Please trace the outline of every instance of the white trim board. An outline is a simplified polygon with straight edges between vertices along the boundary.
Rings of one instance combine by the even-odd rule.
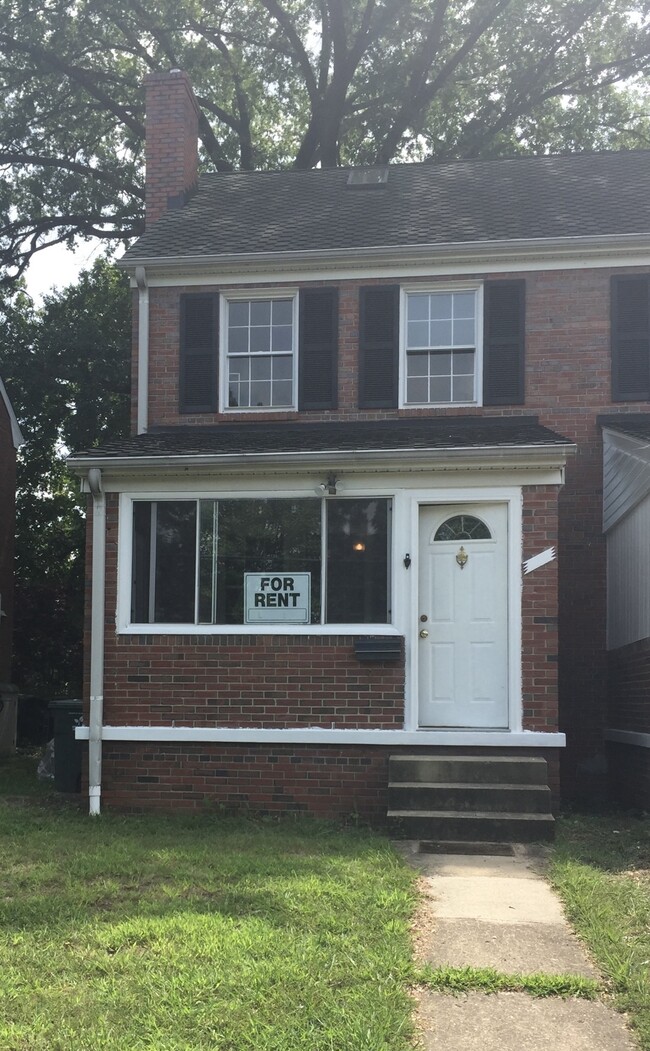
[[[565,734],[524,731],[513,733],[498,731],[424,731],[323,729],[319,728],[283,729],[230,728],[179,726],[103,726],[102,741],[164,742],[175,743],[244,743],[277,744],[406,746],[407,745],[464,747],[561,748],[566,744]],[[90,732],[87,726],[75,727],[76,740],[87,740]]]
[[[646,748],[650,748],[650,733],[612,729],[606,729],[604,733],[605,740],[625,745]]]

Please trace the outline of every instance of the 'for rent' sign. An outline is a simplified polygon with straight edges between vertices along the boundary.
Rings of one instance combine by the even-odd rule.
[[[295,624],[310,623],[310,595],[311,573],[286,573],[244,573],[245,607],[245,623],[290,623]]]

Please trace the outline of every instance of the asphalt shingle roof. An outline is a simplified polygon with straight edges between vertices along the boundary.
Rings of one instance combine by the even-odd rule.
[[[168,212],[125,253],[124,262],[135,264],[139,259],[213,256],[222,254],[434,245],[519,239],[617,235],[650,232],[650,151],[620,152],[437,163],[390,165],[386,187],[350,188],[347,184],[349,169],[204,174],[197,192],[181,210]]]
[[[638,439],[644,439],[650,441],[650,413],[621,413],[601,416],[597,419],[601,426],[609,428]]]
[[[76,453],[71,461],[94,459],[104,460],[147,457],[214,456],[350,451],[435,450],[487,447],[558,447],[572,443],[538,423],[537,417],[456,417],[442,416],[403,418],[379,421],[335,421],[324,423],[242,423],[194,427],[179,427],[153,430],[148,433],[106,443],[98,448]]]

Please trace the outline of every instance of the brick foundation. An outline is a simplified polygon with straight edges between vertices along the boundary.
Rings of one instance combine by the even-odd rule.
[[[643,639],[609,652],[607,656],[609,697],[609,727],[618,730],[650,734],[650,639]],[[625,806],[650,810],[650,749],[634,745],[609,742],[607,751],[610,786],[613,798]]]
[[[541,756],[547,760],[549,781],[556,807],[559,796],[558,750],[531,750],[517,749],[516,753],[491,749],[435,749],[355,746],[180,744],[111,743],[104,744],[102,805],[111,808],[132,811],[178,809],[189,811],[213,808],[230,812],[248,812],[266,815],[296,812],[334,820],[358,819],[380,829],[385,825],[388,800],[388,757],[395,754],[508,754]]]

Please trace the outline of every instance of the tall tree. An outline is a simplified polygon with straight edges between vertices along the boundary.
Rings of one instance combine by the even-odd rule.
[[[0,187],[0,262],[7,280],[21,272],[33,252],[49,244],[91,235],[113,242],[142,232],[142,148],[144,132],[141,81],[146,72],[179,67],[188,71],[199,99],[204,162],[217,169],[353,164],[405,159],[432,159],[502,155],[506,153],[630,147],[648,142],[646,74],[650,57],[648,4],[613,0],[209,0],[0,0],[0,83],[4,103],[0,121],[0,159],[5,178]]]
[[[0,374],[5,381],[25,439],[18,458],[14,662],[13,677],[23,691],[51,694],[77,693],[81,685],[84,586],[83,559],[85,529],[85,502],[65,463],[67,451],[91,447],[106,437],[128,433],[130,330],[130,293],[124,276],[104,260],[99,260],[76,284],[47,298],[38,309],[22,289],[6,294],[0,312]]]

